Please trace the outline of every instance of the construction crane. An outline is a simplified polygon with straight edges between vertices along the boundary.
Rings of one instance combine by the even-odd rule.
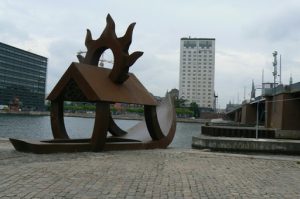
[[[115,63],[111,60],[108,60],[104,59],[104,53],[102,53],[101,57],[100,57],[98,65],[101,67],[104,67],[104,63],[114,64]],[[86,54],[87,51],[83,51],[79,50],[77,53],[77,57],[80,63],[83,63],[84,57],[82,54]]]

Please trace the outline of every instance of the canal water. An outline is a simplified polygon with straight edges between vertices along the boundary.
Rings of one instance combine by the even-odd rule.
[[[30,139],[53,139],[52,135],[49,116],[34,116],[16,115],[12,115],[0,114],[0,138],[7,138]],[[177,127],[175,136],[172,143],[169,147],[176,148],[191,148],[192,140],[192,136],[196,136],[200,134],[201,128],[201,124],[197,123],[177,123]],[[71,138],[85,138],[90,137],[93,127],[94,122],[94,118],[65,117],[65,122],[66,128]],[[132,120],[115,120],[118,125],[124,130],[128,129],[140,121]]]

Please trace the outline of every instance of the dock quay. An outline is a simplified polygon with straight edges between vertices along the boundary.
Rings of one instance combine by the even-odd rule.
[[[261,127],[259,128],[244,125],[240,126],[227,124],[223,126],[221,124],[211,125],[213,124],[209,124],[201,126],[201,135],[196,137],[192,138],[192,148],[205,149],[219,150],[228,151],[244,151],[259,152],[270,153],[293,154],[300,154],[300,146],[299,131],[295,131],[281,130],[266,128]]]
[[[172,198],[185,199],[204,198],[300,198],[300,156],[272,155],[254,155],[221,153],[190,149],[143,150],[133,151],[117,151],[94,153],[93,152],[48,154],[40,155],[15,151],[8,141],[0,140],[0,198],[100,198],[109,199]]]

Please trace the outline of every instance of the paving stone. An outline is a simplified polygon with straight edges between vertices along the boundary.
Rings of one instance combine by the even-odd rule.
[[[249,155],[222,153],[206,152],[190,149],[145,150],[139,151],[119,151],[96,153],[80,153],[40,155],[16,152],[8,142],[0,142],[0,198],[103,198],[178,198],[300,198],[300,156],[266,155]]]

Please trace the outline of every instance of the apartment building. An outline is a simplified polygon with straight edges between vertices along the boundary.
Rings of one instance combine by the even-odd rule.
[[[196,102],[199,107],[208,108],[214,108],[214,96],[215,62],[215,38],[181,38],[180,47],[180,68],[179,91],[179,97],[187,100],[187,104],[190,104],[192,102]]]

